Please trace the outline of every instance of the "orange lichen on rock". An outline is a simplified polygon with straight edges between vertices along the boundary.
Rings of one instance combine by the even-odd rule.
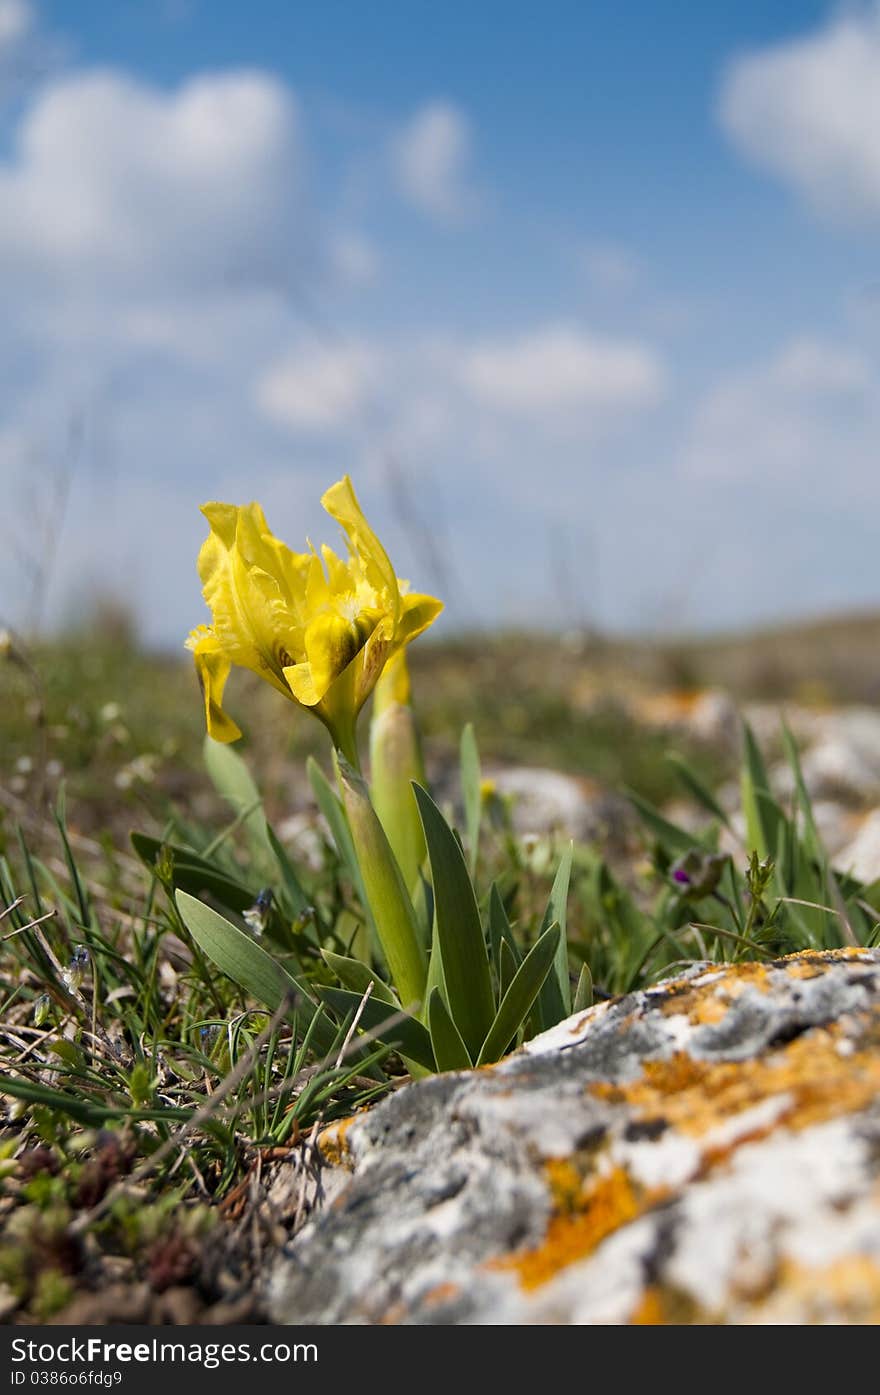
[[[659,1006],[664,1016],[684,1015],[694,1024],[715,1023],[723,1019],[732,1001],[751,989],[768,994],[771,984],[767,966],[761,962],[736,965],[709,984],[699,984],[687,979],[678,980],[669,985],[664,999]]]
[[[790,978],[805,980],[813,979],[822,975],[824,971],[822,965],[809,960],[800,959],[800,960],[786,964],[785,971]]]
[[[664,1302],[661,1293],[657,1287],[652,1286],[645,1289],[640,1302],[629,1320],[632,1325],[661,1325],[667,1321]]]
[[[705,1313],[693,1298],[679,1289],[666,1285],[650,1285],[644,1291],[640,1301],[628,1320],[631,1325],[677,1325],[718,1321]]]
[[[839,1026],[809,1031],[767,1057],[743,1062],[710,1062],[679,1053],[666,1060],[646,1060],[640,1079],[621,1085],[596,1084],[590,1087],[594,1094],[613,1103],[627,1103],[641,1119],[663,1118],[669,1125],[690,1136],[701,1137],[741,1113],[774,1097],[787,1096],[778,1116],[762,1132],[784,1125],[796,1130],[866,1108],[880,1089],[880,1054],[872,1050],[854,1050],[847,1055],[840,1052],[846,1039]]]
[[[781,1267],[777,1289],[768,1302],[766,1315],[772,1320],[786,1321],[787,1310],[798,1313],[797,1321],[803,1321],[874,1325],[880,1322],[880,1264],[867,1254],[853,1254],[841,1257],[824,1266],[808,1267],[788,1259]],[[760,1308],[755,1316],[761,1316]]]
[[[342,1166],[351,1167],[351,1163],[346,1135],[358,1116],[351,1115],[330,1125],[321,1131],[317,1139],[317,1145],[323,1161],[329,1166]]]
[[[722,1020],[730,1004],[750,990],[770,995],[774,988],[774,975],[783,972],[790,978],[807,980],[821,976],[830,965],[842,961],[860,962],[866,959],[865,951],[856,946],[827,951],[804,951],[774,962],[741,962],[729,965],[711,973],[710,981],[703,983],[689,976],[670,980],[659,990],[651,990],[652,995],[657,992],[660,1000],[657,1005],[664,1016],[684,1015],[695,1025],[712,1024]]]
[[[536,1247],[491,1261],[488,1268],[515,1272],[524,1290],[535,1289],[554,1277],[559,1271],[591,1254],[605,1238],[656,1203],[665,1193],[659,1190],[647,1191],[636,1186],[624,1168],[617,1167],[580,1183],[578,1196],[571,1194],[571,1173],[577,1171],[565,1160],[553,1160],[546,1168],[554,1201],[561,1201],[563,1208],[552,1215],[543,1241]]]

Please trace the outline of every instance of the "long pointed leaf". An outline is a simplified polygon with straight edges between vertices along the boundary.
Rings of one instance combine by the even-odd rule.
[[[475,895],[461,847],[430,795],[416,783],[414,787],[428,847],[435,901],[435,914],[449,1009],[470,1054],[478,1052],[495,1014],[489,962]]]
[[[321,986],[316,989],[321,999],[343,1017],[351,1015],[363,1005],[360,1020],[361,1027],[376,1033],[378,1041],[395,1047],[401,1054],[430,1071],[435,1070],[435,1060],[429,1032],[418,1020],[371,997],[364,1002],[363,995],[343,989]]]
[[[759,747],[749,724],[743,721],[743,765],[741,773],[741,798],[746,821],[747,839],[750,850],[755,850],[762,859],[776,855],[779,844],[780,823],[785,818],[772,796],[768,774]]]
[[[468,722],[462,733],[460,745],[460,763],[462,792],[465,814],[465,828],[467,836],[468,862],[469,873],[473,879],[478,858],[482,800],[481,785],[481,768],[479,754],[473,725]]]
[[[428,1007],[428,1022],[437,1070],[441,1072],[445,1071],[464,1070],[472,1068],[473,1063],[459,1032],[452,1019],[439,990],[435,987],[431,994]]]
[[[636,809],[644,823],[663,847],[678,854],[684,853],[697,846],[703,846],[705,839],[700,835],[692,833],[677,826],[664,817],[650,802],[631,790],[626,790],[626,796]]]
[[[267,824],[267,838],[275,857],[281,876],[283,888],[292,916],[297,917],[312,909],[312,904],[302,886],[291,858],[271,826]]]
[[[338,756],[338,776],[347,820],[358,861],[367,904],[371,912],[391,981],[402,1003],[408,1010],[416,1012],[424,1005],[427,973],[427,958],[419,924],[402,874],[382,824],[372,805],[366,784],[361,774]]]
[[[265,860],[266,854],[272,851],[268,836],[267,824],[260,793],[247,765],[233,746],[219,742],[205,735],[203,747],[203,757],[207,771],[217,791],[240,815],[252,854]]]
[[[183,922],[202,951],[218,968],[258,1001],[274,1012],[288,994],[294,999],[287,1017],[290,1021],[298,1012],[304,1022],[310,1020],[309,1009],[320,1012],[310,991],[249,936],[207,905],[183,891],[176,891],[175,900]],[[329,1022],[320,1022],[315,1027],[315,1041],[320,1051],[331,1050],[334,1034]]]
[[[337,976],[344,987],[360,995],[365,992],[368,986],[372,985],[372,997],[389,1005],[396,1010],[401,1006],[389,988],[368,965],[359,960],[324,949],[322,955],[325,961]]]
[[[554,925],[544,932],[526,956],[506,994],[479,1053],[477,1064],[484,1065],[499,1059],[521,1026],[552,969],[558,945],[562,938],[561,927]]]
[[[503,899],[496,883],[494,881],[490,889],[489,902],[489,938],[493,959],[497,966],[502,942],[506,942],[517,964],[521,962],[522,956],[513,933]]]
[[[551,1027],[571,1013],[571,993],[568,964],[567,926],[567,904],[574,845],[570,842],[561,859],[551,891],[541,928],[542,934],[554,923],[558,925],[560,933],[552,973],[546,977],[540,995],[540,1009],[542,1021],[545,1028]]]
[[[349,824],[342,801],[333,788],[316,760],[310,756],[306,763],[307,774],[318,806],[328,825],[338,854],[354,886],[370,927],[372,950],[378,957],[382,957],[382,949],[357,857]]]
[[[584,963],[581,968],[573,1002],[573,1013],[581,1012],[592,1006],[593,1000],[593,981],[591,972],[588,965]]]
[[[731,827],[729,816],[712,793],[686,761],[676,753],[669,753],[667,759],[692,797],[727,828]]]

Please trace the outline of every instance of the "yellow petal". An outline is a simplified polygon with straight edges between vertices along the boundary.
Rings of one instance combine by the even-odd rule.
[[[302,626],[290,587],[297,568],[297,557],[270,535],[262,511],[257,503],[242,507],[213,502],[202,509],[212,529],[198,556],[204,596],[212,612],[213,629],[229,659],[260,674],[285,693],[282,666],[301,656],[297,651],[302,643]],[[280,548],[291,561],[283,571],[279,564]],[[299,588],[304,599],[304,582]]]
[[[349,620],[335,612],[330,612],[315,617],[306,629],[305,644],[314,689],[320,702],[331,686],[359,653],[375,628],[379,617],[374,613],[364,612],[354,620]]]
[[[285,667],[283,671],[285,679],[294,698],[305,707],[315,707],[320,701],[312,676],[310,664],[306,661],[298,664]]]
[[[444,607],[442,602],[426,594],[414,593],[401,596],[401,613],[394,638],[401,643],[408,643],[426,630],[442,611]]]
[[[222,709],[222,698],[232,663],[225,655],[215,634],[207,626],[201,626],[191,633],[186,643],[194,655],[196,670],[204,699],[207,733],[218,742],[228,743],[237,740],[241,735],[240,728]]]
[[[400,604],[396,574],[384,549],[368,523],[356,498],[350,477],[346,475],[323,495],[321,502],[326,511],[343,527],[353,553],[361,563],[367,580],[384,599],[396,622]]]

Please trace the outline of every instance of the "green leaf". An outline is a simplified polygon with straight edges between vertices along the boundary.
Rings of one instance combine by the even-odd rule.
[[[418,922],[422,942],[426,950],[430,949],[433,941],[434,907],[433,889],[421,870],[416,883],[413,888],[411,897],[414,911]],[[413,795],[413,803],[418,817],[417,807]],[[424,840],[420,822],[419,824],[420,834]]]
[[[420,927],[401,872],[384,829],[371,803],[365,780],[340,754],[337,759],[339,778],[346,816],[358,862],[367,905],[370,909],[391,981],[403,1005],[409,1010],[417,1011],[424,1005],[427,970],[427,959]]]
[[[546,977],[540,995],[540,1013],[543,1026],[549,1028],[569,1015],[571,1011],[571,993],[568,964],[568,948],[566,931],[567,917],[567,903],[574,845],[570,842],[561,859],[551,891],[541,929],[542,935],[553,924],[558,925],[560,931],[552,974]]]
[[[245,762],[232,745],[218,742],[206,735],[203,746],[203,757],[208,774],[217,791],[233,808],[240,817],[252,853],[258,858],[272,852],[261,795]]]
[[[492,959],[496,966],[500,963],[501,944],[506,942],[518,966],[521,961],[521,954],[511,927],[503,899],[496,883],[494,881],[490,889],[489,902],[489,939]]]
[[[138,832],[130,834],[131,843],[137,855],[147,868],[162,881],[166,880],[166,874],[175,888],[186,891],[192,895],[209,894],[228,908],[240,913],[251,906],[255,898],[254,891],[238,881],[191,850],[159,840]]]
[[[431,867],[435,901],[436,930],[440,945],[449,1010],[471,1055],[477,1054],[493,1019],[495,1010],[487,951],[475,895],[460,845],[430,795],[416,783],[414,788],[425,833]]]
[[[362,996],[368,986],[372,983],[372,997],[389,1005],[396,1010],[401,1006],[389,988],[368,965],[359,960],[324,949],[321,956],[337,976],[344,987]]]
[[[267,838],[277,862],[282,881],[282,885],[288,901],[290,914],[295,918],[313,909],[311,900],[304,891],[291,859],[271,826],[267,823]]]
[[[433,928],[433,935],[431,949],[428,964],[425,992],[425,1002],[422,1013],[422,1018],[426,1020],[427,1012],[427,1005],[434,989],[438,989],[446,1002],[448,999],[442,961],[442,953],[437,930],[435,917]]]
[[[627,790],[626,795],[638,812],[641,818],[664,849],[676,853],[684,853],[694,847],[703,845],[705,841],[703,837],[680,828],[665,818],[650,802],[631,790]]]
[[[794,777],[797,802],[803,821],[803,830],[802,841],[807,854],[821,864],[826,863],[826,854],[814,820],[811,800],[804,780],[800,758],[796,743],[787,722],[783,718],[782,727],[782,739],[785,752]]]
[[[503,999],[519,968],[522,961],[509,940],[505,939],[501,943],[499,958],[499,1003]]]
[[[320,811],[328,825],[338,853],[355,885],[362,903],[367,904],[351,833],[342,803],[316,760],[310,756],[306,763],[307,774]]]
[[[780,825],[784,820],[784,815],[772,797],[766,767],[753,733],[748,723],[743,721],[744,754],[741,775],[741,798],[746,822],[747,842],[750,850],[754,849],[762,860],[768,857],[775,857],[779,846]]]
[[[676,753],[669,753],[667,758],[682,782],[695,801],[702,806],[725,826],[730,828],[730,818],[715,797],[687,762]]]
[[[573,1012],[578,1013],[584,1011],[593,1005],[593,981],[591,971],[585,962],[581,968],[573,1003]]]
[[[403,1055],[430,1071],[435,1070],[435,1060],[428,1031],[418,1020],[396,1009],[394,1013],[389,1011],[389,1004],[375,1000],[371,997],[365,1001],[359,1022],[360,1026],[377,1034],[377,1039],[388,1045],[393,1046]],[[363,994],[332,987],[321,986],[316,990],[322,1000],[328,1004],[343,1018],[353,1015],[363,1002]]]
[[[428,1022],[437,1071],[465,1070],[472,1068],[473,1064],[462,1038],[450,1015],[439,989],[434,988],[429,998],[428,1011]]]
[[[220,970],[258,1001],[275,1012],[288,994],[293,1000],[287,1017],[290,1021],[298,1011],[306,1022],[310,1019],[304,1005],[311,1005],[312,1009],[319,1011],[310,992],[254,940],[211,908],[184,891],[177,890],[175,900],[182,920],[200,949]],[[329,1023],[319,1022],[314,1033],[318,1050],[325,1051],[331,1048],[335,1034]]]
[[[547,978],[551,974],[559,943],[564,939],[560,925],[553,925],[543,933],[524,959],[506,993],[478,1055],[477,1064],[484,1065],[498,1060],[520,1028]]]
[[[209,897],[236,914],[242,914],[254,904],[256,893],[220,868],[205,860],[195,852],[134,831],[130,836],[131,844],[140,860],[159,880],[198,898]],[[290,928],[274,905],[270,910],[265,932],[284,949],[289,951],[292,946]]]
[[[478,858],[482,800],[481,787],[481,768],[479,754],[473,725],[468,722],[462,733],[460,745],[460,768],[468,851],[468,867],[472,879],[474,875]]]
[[[187,1123],[195,1115],[193,1110],[166,1108],[145,1109],[134,1106],[113,1106],[87,1097],[54,1090],[27,1080],[4,1074],[3,1093],[49,1109],[54,1113],[64,1114],[85,1125],[96,1126],[111,1120],[132,1119],[177,1124]],[[206,1129],[229,1141],[229,1134],[215,1121],[206,1119],[203,1124]]]
[[[84,927],[92,927],[92,912],[88,896],[79,874],[78,868],[68,838],[66,826],[66,803],[65,788],[63,783],[59,790],[55,819],[62,841],[66,861],[71,880],[76,894],[79,911],[80,924]]]

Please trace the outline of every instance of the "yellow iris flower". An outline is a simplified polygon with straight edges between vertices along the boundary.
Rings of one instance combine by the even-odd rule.
[[[236,740],[242,733],[222,707],[224,689],[232,664],[252,669],[286,697],[314,713],[327,726],[337,748],[356,766],[355,722],[388,660],[435,621],[443,604],[429,595],[410,593],[406,582],[398,579],[385,551],[362,512],[348,475],[325,492],[321,504],[345,532],[349,556],[344,561],[328,547],[296,554],[270,532],[260,505],[206,504],[202,509],[212,531],[200,550],[198,565],[204,597],[212,613],[212,626],[200,625],[188,638],[203,691],[208,734],[222,743]]]

